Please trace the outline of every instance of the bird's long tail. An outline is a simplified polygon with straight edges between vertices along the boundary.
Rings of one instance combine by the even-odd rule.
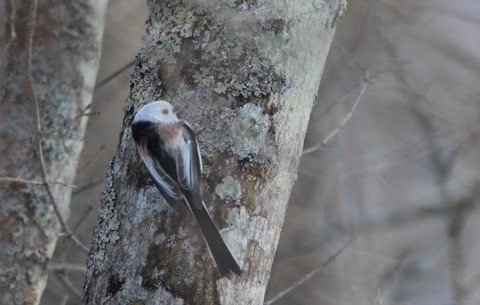
[[[192,204],[190,206],[193,214],[198,224],[210,250],[220,273],[222,277],[231,275],[232,272],[240,275],[242,271],[241,270],[224,241],[215,225],[204,204],[201,204],[203,208],[199,208]]]

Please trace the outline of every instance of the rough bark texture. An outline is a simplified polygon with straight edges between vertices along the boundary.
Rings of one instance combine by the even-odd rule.
[[[144,46],[137,59],[117,154],[111,164],[87,267],[86,304],[262,304],[271,266],[278,241],[291,188],[295,180],[309,117],[335,27],[346,6],[345,1],[149,1],[150,12]],[[171,210],[152,183],[137,153],[131,136],[130,125],[133,114],[139,105],[158,99],[170,100],[176,107],[180,117],[191,123],[199,138],[204,164],[204,190],[205,200],[224,238],[244,271],[241,277],[221,278],[191,216]]]
[[[7,61],[3,89],[0,93],[0,177],[11,177],[40,182],[43,178],[38,156],[37,136],[41,137],[46,167],[50,180],[71,184],[76,174],[76,168],[83,141],[87,118],[83,115],[91,101],[100,54],[100,46],[106,1],[84,1],[39,1],[34,21],[31,17],[33,1],[7,1],[7,38],[1,45],[7,47]],[[46,284],[48,265],[61,229],[44,185],[40,184],[10,182],[2,180],[0,184],[0,245],[0,304],[37,304]],[[52,184],[53,194],[64,217],[68,216],[71,188],[58,184]],[[35,103],[28,89],[32,83],[38,101],[42,133],[38,135],[36,122]],[[33,23],[32,66],[29,72],[27,66],[28,34]],[[34,82],[28,81],[30,74]]]

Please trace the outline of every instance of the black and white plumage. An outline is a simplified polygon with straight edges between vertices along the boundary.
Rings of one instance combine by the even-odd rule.
[[[135,116],[132,125],[132,134],[140,155],[154,183],[169,204],[173,207],[178,209],[184,204],[189,208],[196,220],[211,252],[219,271],[222,276],[227,276],[232,273],[241,274],[241,270],[226,245],[218,231],[203,201],[201,179],[202,164],[200,152],[195,134],[187,123],[178,119],[171,104],[165,101],[154,101],[142,107]]]

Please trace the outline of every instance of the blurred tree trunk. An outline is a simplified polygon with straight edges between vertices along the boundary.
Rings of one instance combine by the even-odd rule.
[[[346,6],[345,1],[148,1],[150,12],[144,46],[137,58],[117,153],[109,170],[98,222],[95,228],[87,267],[86,304],[262,304],[271,266],[278,241],[291,188],[295,180],[308,120],[315,98],[327,53],[334,34],[334,29]],[[205,201],[224,238],[244,271],[243,275],[220,279],[214,263],[191,216],[171,210],[152,183],[136,151],[131,135],[130,123],[138,105],[165,98],[175,105],[180,117],[191,123],[198,136],[204,162],[204,189]]]
[[[73,183],[82,146],[87,117],[83,115],[91,101],[99,61],[106,1],[75,0],[71,1],[13,1],[6,1],[6,37],[1,46],[5,48],[6,62],[4,74],[4,84],[0,93],[0,195],[1,200],[0,211],[0,304],[37,304],[45,287],[48,273],[48,265],[54,250],[58,237],[62,230],[45,183],[40,158],[38,139],[40,140],[51,192],[64,219],[68,217],[71,187],[65,186]],[[38,101],[39,119],[37,120],[36,107]]]

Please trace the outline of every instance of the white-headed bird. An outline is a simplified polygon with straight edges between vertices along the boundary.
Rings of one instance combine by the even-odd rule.
[[[154,101],[140,108],[134,118],[132,125],[132,134],[140,155],[157,188],[172,207],[178,209],[185,204],[192,213],[213,256],[221,276],[229,276],[232,272],[241,275],[241,270],[222,238],[211,217],[203,201],[201,180],[202,164],[200,152],[195,134],[190,126],[185,122],[178,119],[171,104],[165,101]]]

